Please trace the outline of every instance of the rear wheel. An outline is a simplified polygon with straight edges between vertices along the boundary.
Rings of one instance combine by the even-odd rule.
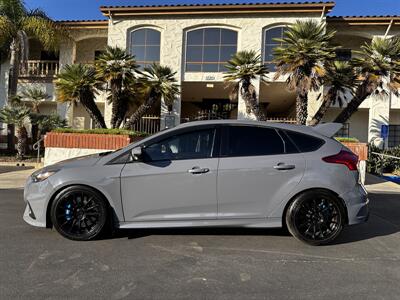
[[[331,243],[341,232],[345,222],[345,214],[343,206],[338,198],[326,191],[322,190],[316,191],[308,191],[296,197],[289,207],[286,214],[286,222],[289,232],[295,237],[301,241],[311,245],[321,245]]]
[[[72,186],[63,190],[57,195],[52,204],[51,211],[51,220],[56,230],[63,236],[72,240],[91,240],[100,236],[105,228],[108,216],[108,208],[103,196],[98,192],[88,187],[82,186]]]

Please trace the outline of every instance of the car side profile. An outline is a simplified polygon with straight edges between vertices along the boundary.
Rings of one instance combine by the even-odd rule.
[[[369,213],[367,193],[360,182],[357,167],[358,157],[332,137],[342,125],[330,123],[313,127],[248,121],[216,120],[186,123],[151,136],[117,151],[88,156],[64,161],[37,171],[27,180],[24,193],[26,205],[24,220],[34,226],[54,228],[64,237],[75,240],[89,240],[97,238],[112,226],[122,229],[129,229],[177,227],[209,227],[215,226],[272,228],[286,226],[292,235],[303,242],[313,245],[325,244],[334,240],[345,226],[366,222]]]

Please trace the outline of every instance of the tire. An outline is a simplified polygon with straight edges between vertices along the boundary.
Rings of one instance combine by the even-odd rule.
[[[315,246],[329,244],[339,236],[344,226],[346,218],[345,210],[340,200],[332,194],[324,190],[314,190],[305,192],[297,196],[290,204],[286,213],[286,222],[289,232],[297,239],[307,244]]]
[[[107,203],[102,194],[91,188],[84,186],[71,186],[59,192],[53,201],[50,214],[52,223],[55,229],[63,236],[68,239],[80,241],[86,241],[95,239],[101,236],[110,222],[108,222],[109,216],[109,212]]]

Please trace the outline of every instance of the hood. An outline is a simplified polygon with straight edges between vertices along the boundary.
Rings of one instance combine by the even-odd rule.
[[[64,168],[65,167],[70,168],[74,167],[91,166],[97,163],[102,156],[109,153],[110,152],[106,152],[104,153],[100,153],[83,156],[69,159],[62,161],[59,162],[48,167],[60,168]]]

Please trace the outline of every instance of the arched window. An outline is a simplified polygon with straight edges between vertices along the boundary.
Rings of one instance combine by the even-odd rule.
[[[160,62],[160,41],[161,35],[159,31],[149,28],[144,28],[140,29],[134,30],[130,33],[130,42],[129,49],[131,54],[134,55],[138,65],[140,65],[142,68],[151,64]]]
[[[274,71],[275,69],[275,64],[272,62],[274,58],[273,51],[273,49],[279,46],[283,46],[283,43],[275,41],[276,37],[280,39],[284,37],[284,33],[287,29],[286,26],[278,26],[280,27],[276,27],[269,29],[265,30],[264,35],[264,64],[268,67],[269,71]]]
[[[187,32],[186,45],[186,72],[222,72],[226,70],[224,66],[231,56],[237,52],[237,31],[221,28],[204,28]]]

